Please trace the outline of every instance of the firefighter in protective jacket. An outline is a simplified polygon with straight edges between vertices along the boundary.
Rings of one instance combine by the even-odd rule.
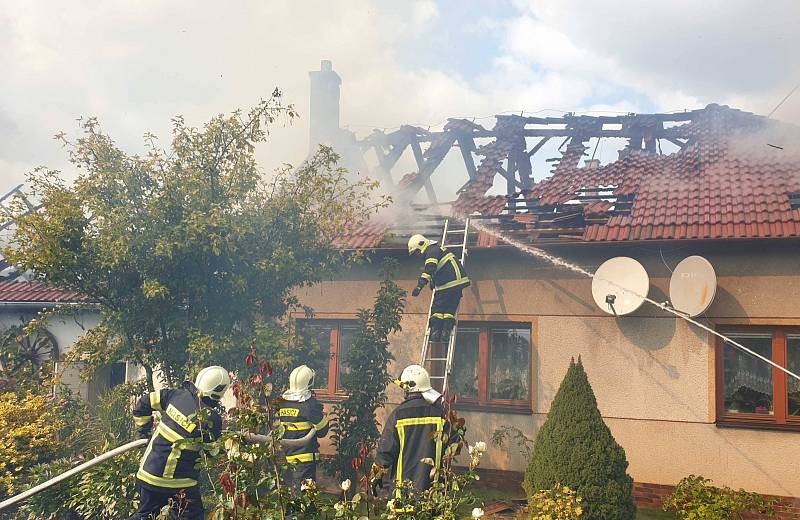
[[[292,371],[289,378],[289,389],[281,395],[283,399],[278,410],[278,416],[280,423],[285,428],[284,439],[298,439],[309,437],[309,442],[301,446],[283,447],[289,467],[287,474],[288,485],[298,486],[306,479],[316,480],[317,464],[320,456],[318,439],[326,436],[329,428],[327,416],[325,417],[322,404],[317,400],[312,391],[315,373],[312,369],[305,365],[301,365]],[[317,433],[309,436],[312,429]]]
[[[445,418],[445,411],[441,403],[441,394],[431,387],[429,374],[421,365],[409,365],[404,370],[398,383],[406,390],[405,400],[390,415],[386,421],[376,452],[376,464],[387,469],[394,481],[396,486],[404,481],[412,481],[416,490],[423,491],[431,486],[431,466],[421,461],[426,458],[433,459],[436,468],[440,467],[442,456],[448,444],[455,441]],[[432,434],[443,430],[447,435],[443,438]]]
[[[210,442],[220,436],[223,421],[218,410],[219,401],[231,383],[228,371],[217,365],[200,370],[193,385],[187,381],[182,388],[154,391],[141,397],[133,411],[133,416],[140,438],[151,438],[136,475],[141,497],[139,510],[130,520],[141,520],[153,518],[172,500],[175,509],[180,510],[182,520],[204,519],[204,511],[198,484],[199,471],[195,468],[201,449],[201,442]],[[153,414],[156,410],[161,413],[161,419],[152,436]],[[200,411],[208,408],[210,422],[199,417]]]
[[[416,234],[409,239],[408,246],[409,255],[420,255],[425,258],[424,269],[412,294],[417,297],[428,283],[435,291],[429,324],[430,332],[429,341],[436,343],[447,343],[455,323],[455,317],[462,295],[462,290],[470,285],[470,281],[463,266],[453,253],[448,251],[435,241],[429,240],[422,235]]]

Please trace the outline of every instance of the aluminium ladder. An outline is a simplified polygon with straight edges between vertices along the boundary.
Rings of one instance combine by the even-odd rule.
[[[452,368],[458,325],[458,309],[455,314],[455,323],[445,351],[440,343],[433,343],[435,348],[431,348],[429,341],[431,331],[428,325],[431,317],[433,302],[436,292],[434,287],[427,317],[425,333],[422,346],[421,365],[428,370],[433,388],[444,394],[447,390],[448,381]],[[449,229],[450,219],[445,220],[444,227],[440,244],[445,250],[460,249],[461,253],[459,259],[463,267],[468,253],[467,246],[470,223],[469,216],[465,220],[463,229]],[[449,244],[447,238],[452,235],[461,235],[461,243]]]

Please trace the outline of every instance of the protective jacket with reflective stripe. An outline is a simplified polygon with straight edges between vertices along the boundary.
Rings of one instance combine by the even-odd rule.
[[[448,425],[445,420],[445,410],[438,404],[429,404],[420,393],[413,393],[391,413],[386,422],[377,447],[376,463],[388,467],[395,482],[411,480],[417,490],[425,490],[431,486],[431,466],[420,461],[424,458],[431,458],[439,468],[444,450],[452,440]],[[445,431],[447,435],[443,443],[441,438],[434,440],[432,432]]]
[[[329,429],[328,420],[324,413],[322,404],[313,396],[306,400],[299,402],[285,400],[281,401],[278,410],[278,418],[286,430],[284,435],[285,439],[297,439],[305,437],[312,426],[317,429],[317,433],[306,446],[285,447],[284,451],[286,455],[287,462],[294,463],[311,462],[319,459],[319,444],[318,439],[326,436]]]
[[[470,285],[470,281],[464,268],[461,263],[452,252],[448,251],[435,242],[425,245],[422,251],[425,259],[424,270],[419,280],[419,285],[423,286],[427,283],[431,283],[432,288],[435,288],[440,291],[455,287],[465,287]]]
[[[163,389],[142,396],[138,401],[133,411],[134,421],[141,437],[147,437],[152,429],[154,411],[161,411],[161,418],[143,456],[136,478],[145,486],[158,490],[187,488],[197,485],[199,472],[195,467],[200,451],[200,441],[209,442],[219,437],[223,422],[219,413],[209,405],[211,424],[202,424],[198,417],[200,406],[198,396],[187,389]]]

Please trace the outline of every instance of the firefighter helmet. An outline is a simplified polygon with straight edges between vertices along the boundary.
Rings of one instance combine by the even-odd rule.
[[[406,387],[408,392],[427,392],[431,389],[430,377],[426,369],[419,365],[410,365],[404,369],[400,377],[400,380],[404,387]]]
[[[231,380],[229,372],[224,368],[220,366],[211,366],[203,369],[197,374],[194,385],[198,389],[198,394],[202,397],[208,397],[216,400],[220,400],[227,389],[231,384]]]
[[[298,366],[291,373],[289,377],[289,392],[303,392],[312,388],[314,383],[315,374],[314,370],[305,365]]]
[[[424,236],[420,234],[416,234],[411,236],[408,242],[408,252],[410,255],[416,252],[422,252],[426,246],[432,244],[434,241],[428,239]]]

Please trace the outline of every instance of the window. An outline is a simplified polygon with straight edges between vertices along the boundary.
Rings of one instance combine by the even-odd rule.
[[[518,407],[522,409],[530,409],[531,395],[531,373],[530,366],[531,332],[530,325],[489,325],[459,324],[453,363],[453,368],[449,383],[451,392],[459,397],[459,402],[483,405]]]
[[[761,360],[719,339],[716,346],[716,388],[717,422],[722,425],[790,429],[800,430],[800,382]],[[735,327],[721,330],[728,337],[781,366],[797,374],[800,369],[800,327]]]
[[[331,395],[344,393],[341,384],[341,375],[347,373],[348,369],[345,361],[357,329],[355,322],[349,321],[305,321],[299,323],[301,341],[305,341],[305,346],[313,348],[317,354],[306,364],[316,371],[315,389],[319,394]]]

